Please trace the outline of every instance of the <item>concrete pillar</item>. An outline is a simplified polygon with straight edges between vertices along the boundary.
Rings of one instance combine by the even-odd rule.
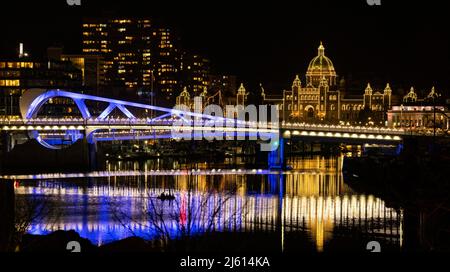
[[[97,166],[97,143],[95,142],[87,142],[88,150],[88,164],[89,170],[96,170]]]
[[[2,132],[1,135],[1,151],[4,153],[10,152],[12,148],[12,139],[11,135],[7,132]]]
[[[14,220],[15,222],[15,209],[14,190],[13,181],[0,179],[0,214],[2,218],[0,220],[0,252],[10,251],[14,250],[12,242],[15,229]]]

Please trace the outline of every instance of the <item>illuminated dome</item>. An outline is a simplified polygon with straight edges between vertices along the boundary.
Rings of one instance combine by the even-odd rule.
[[[403,102],[409,103],[407,102],[412,103],[417,102],[417,94],[415,92],[413,87],[411,87],[410,92],[406,95],[403,97]]]
[[[325,56],[325,49],[321,41],[319,48],[318,49],[318,55],[311,60],[308,67],[306,75],[307,79],[307,84],[312,85],[316,87],[318,86],[322,78],[325,77],[328,81],[329,86],[334,86],[336,83],[336,74],[333,63],[329,58]]]

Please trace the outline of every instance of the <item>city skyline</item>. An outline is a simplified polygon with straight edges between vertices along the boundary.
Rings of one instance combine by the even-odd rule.
[[[8,15],[2,19],[2,27],[10,39],[1,42],[1,48],[4,53],[14,54],[18,43],[22,40],[28,47],[32,56],[42,55],[46,48],[56,44],[63,45],[67,52],[75,54],[81,52],[81,33],[80,26],[82,19],[97,13],[103,15],[113,14],[117,16],[146,16],[168,25],[181,36],[183,45],[188,50],[210,59],[212,68],[224,74],[234,74],[254,92],[261,82],[268,92],[280,93],[284,89],[288,89],[293,76],[307,72],[304,65],[314,54],[311,49],[316,47],[320,40],[326,44],[330,56],[332,56],[340,77],[358,79],[363,89],[369,81],[375,86],[390,82],[395,93],[398,85],[406,91],[412,86],[419,90],[428,90],[431,85],[442,91],[450,86],[446,73],[446,62],[449,58],[447,51],[438,49],[449,47],[448,35],[441,35],[445,29],[438,7],[426,8],[429,13],[422,14],[419,20],[415,19],[419,7],[412,4],[402,9],[400,4],[394,8],[372,7],[363,3],[350,10],[345,6],[336,5],[337,9],[324,9],[324,0],[316,4],[308,3],[300,5],[298,12],[278,7],[269,18],[267,7],[262,6],[249,13],[249,8],[236,6],[232,3],[224,7],[225,13],[216,14],[204,7],[193,5],[184,13],[172,12],[164,4],[157,4],[152,11],[141,11],[138,5],[130,5],[123,9],[119,1],[102,6],[102,0],[97,4],[85,1],[81,7],[71,7],[59,0],[56,4],[40,4],[35,6],[39,13],[24,11],[23,23],[13,26]],[[321,15],[319,22],[314,16],[318,11]],[[27,21],[35,21],[34,26],[29,27]],[[432,52],[437,52],[439,57],[434,57]],[[360,22],[357,27],[353,22]],[[43,37],[37,41],[36,36]],[[28,30],[23,29],[26,24]]]
[[[450,36],[446,9],[432,1],[422,2],[375,0],[320,0],[261,2],[227,1],[57,0],[19,1],[0,3],[0,145],[0,254],[53,253],[108,255],[112,253],[145,253],[142,268],[162,264],[164,271],[228,269],[278,271],[280,264],[303,268],[302,255],[320,265],[315,256],[347,255],[380,253],[400,256],[450,252],[450,69]],[[133,265],[141,261],[137,256],[131,263],[120,257],[113,264]],[[333,269],[347,266],[333,262]]]

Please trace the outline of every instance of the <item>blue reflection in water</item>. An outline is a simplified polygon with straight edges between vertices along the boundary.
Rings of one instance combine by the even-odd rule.
[[[179,237],[183,228],[188,229],[190,235],[199,235],[212,228],[216,231],[251,232],[274,232],[282,228],[282,240],[294,233],[306,233],[318,251],[325,250],[327,242],[341,231],[356,229],[379,241],[387,241],[398,246],[402,245],[402,211],[386,207],[382,200],[371,196],[356,194],[344,184],[340,172],[334,169],[340,162],[330,163],[326,159],[315,159],[301,161],[297,168],[306,170],[283,175],[249,175],[245,174],[225,175],[206,175],[146,176],[87,178],[21,181],[16,190],[17,199],[25,198],[51,202],[56,206],[55,215],[46,219],[42,222],[33,222],[29,231],[33,234],[47,234],[55,230],[74,230],[95,244],[100,245],[135,235],[148,239],[157,239],[162,233],[158,228],[167,229],[164,233],[172,237]],[[160,193],[169,191],[175,195],[175,201],[161,201],[156,198]],[[161,217],[155,216],[155,211],[162,213]]]

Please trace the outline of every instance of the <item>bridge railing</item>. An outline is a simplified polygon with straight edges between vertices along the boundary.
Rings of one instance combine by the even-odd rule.
[[[93,118],[86,119],[80,118],[45,118],[23,119],[18,118],[10,119],[0,119],[0,125],[14,126],[33,125],[111,125],[169,125],[173,124],[180,119],[168,117],[170,118],[159,119],[143,118],[107,118],[103,119]],[[225,127],[229,126],[238,127],[265,128],[272,128],[276,129],[280,126],[275,122],[253,122],[237,120],[232,121],[231,124],[229,120],[222,120],[222,122],[218,122],[217,120],[186,120],[182,122],[186,126],[221,126]]]
[[[174,124],[178,119],[174,117],[169,117],[162,119],[140,118],[107,118],[103,119],[93,118],[85,119],[76,117],[66,118],[55,118],[42,117],[33,119],[11,118],[0,118],[0,129],[11,130],[31,130],[35,129],[39,130],[45,127],[49,129],[64,126],[70,127],[78,129],[83,129],[87,126],[128,126],[132,127],[147,126],[169,126]],[[420,128],[408,129],[400,128],[376,127],[340,125],[301,123],[290,123],[282,122],[281,125],[276,122],[254,122],[235,120],[233,126],[237,127],[283,129],[308,131],[329,132],[355,133],[364,134],[403,135],[426,136],[433,136],[428,132],[429,128]],[[184,126],[199,126],[210,127],[217,126],[216,121],[210,120],[184,120]],[[436,135],[448,135],[448,131],[437,131]],[[223,122],[225,128],[231,124]]]
[[[337,125],[318,124],[300,123],[285,123],[281,126],[285,129],[302,130],[312,131],[335,132],[360,133],[369,133],[382,134],[403,135],[407,133],[404,129],[400,129],[384,127],[373,127],[359,126]]]

